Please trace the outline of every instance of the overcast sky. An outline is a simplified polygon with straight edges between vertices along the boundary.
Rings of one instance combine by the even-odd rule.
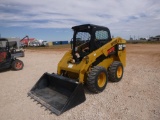
[[[135,38],[142,37],[146,37],[158,35],[160,34],[160,0],[40,0],[0,0],[0,31],[1,37],[23,37],[26,35],[39,39],[44,39],[49,41],[62,40],[70,40],[72,37],[72,32],[71,27],[77,25],[90,23],[93,24],[105,26],[110,29],[111,33],[114,37],[119,36],[128,40],[130,36]]]

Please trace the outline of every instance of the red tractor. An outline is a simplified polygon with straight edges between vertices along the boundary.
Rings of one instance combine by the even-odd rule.
[[[11,49],[11,46],[9,44],[8,39],[4,38],[0,38],[0,70],[6,69],[11,67],[15,70],[19,70],[23,69],[24,64],[23,63],[21,60],[17,59],[17,57],[22,57],[24,56],[24,52],[22,51],[16,51],[15,49]]]

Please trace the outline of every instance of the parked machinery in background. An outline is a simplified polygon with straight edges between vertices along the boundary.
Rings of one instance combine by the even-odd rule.
[[[1,70],[12,67],[14,70],[19,70],[23,69],[24,64],[23,63],[21,60],[17,59],[19,57],[24,57],[24,51],[16,51],[16,49],[14,49],[12,45],[9,45],[8,39],[4,38],[0,38],[0,70]]]

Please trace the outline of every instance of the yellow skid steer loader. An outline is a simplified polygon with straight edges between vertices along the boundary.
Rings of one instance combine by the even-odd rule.
[[[71,48],[62,58],[59,62],[57,70],[57,74],[51,73],[53,74],[44,73],[34,86],[28,93],[29,96],[44,106],[52,112],[59,115],[73,107],[85,101],[85,96],[83,86],[85,84],[89,90],[94,93],[99,93],[103,91],[106,87],[108,80],[113,82],[117,82],[122,79],[124,67],[126,66],[126,41],[119,37],[111,39],[110,30],[106,27],[88,24],[81,25],[72,27],[73,31],[74,31],[73,38],[71,41]]]

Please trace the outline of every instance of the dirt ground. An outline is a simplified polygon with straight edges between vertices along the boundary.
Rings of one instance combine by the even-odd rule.
[[[44,72],[50,72],[48,73],[56,72],[58,63],[61,58],[64,54],[66,50],[54,51],[41,51],[25,50],[25,58],[20,58],[24,63],[25,65],[23,70],[19,71],[8,70],[0,72],[0,120],[119,120],[160,120],[160,44],[127,44],[127,65],[125,68],[123,79],[119,83],[114,83],[108,82],[106,89],[102,93],[98,94],[92,94],[88,92],[85,93],[86,97],[86,101],[83,103],[73,108],[59,116],[52,114],[47,110],[39,104],[37,104],[27,96],[27,92],[29,91]]]

